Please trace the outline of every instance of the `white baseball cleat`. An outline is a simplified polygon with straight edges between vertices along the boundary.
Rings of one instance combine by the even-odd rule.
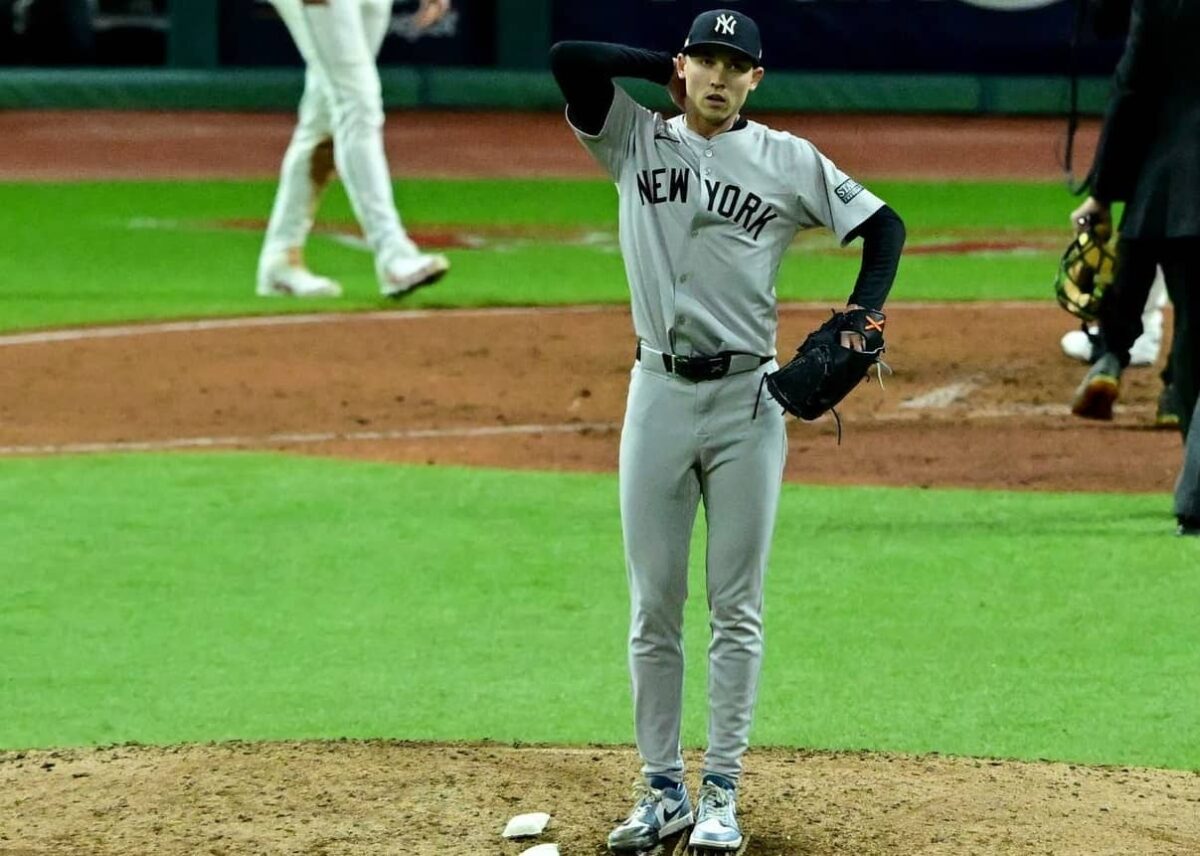
[[[1066,356],[1084,363],[1091,363],[1094,357],[1095,345],[1092,338],[1087,331],[1077,329],[1068,332],[1062,336],[1061,341],[1062,350]]]
[[[272,265],[261,266],[258,274],[256,292],[259,296],[270,297],[286,296],[300,298],[335,298],[342,296],[342,289],[339,283],[327,277],[316,275],[303,266],[292,265],[282,261]]]
[[[702,852],[713,851],[737,851],[743,843],[743,836],[736,817],[736,793],[732,782],[724,777],[710,775],[705,777],[700,791],[696,814],[696,822],[689,838],[688,847]]]
[[[1064,334],[1061,340],[1061,345],[1064,355],[1084,363],[1093,363],[1098,356],[1096,343],[1091,336],[1081,328]],[[1153,366],[1158,358],[1161,345],[1161,335],[1156,335],[1152,332],[1145,332],[1135,341],[1130,350],[1130,366]],[[1092,328],[1093,336],[1096,328]]]
[[[441,279],[449,269],[450,263],[445,256],[438,254],[427,254],[414,252],[393,255],[377,266],[377,270],[381,293],[386,297],[397,298],[405,296],[423,287],[431,285]]]
[[[1135,341],[1130,350],[1130,366],[1151,366],[1155,364],[1158,358],[1161,345],[1161,335],[1155,335],[1151,332],[1145,332]]]
[[[615,852],[634,851],[640,853],[654,848],[662,839],[691,825],[693,818],[692,806],[685,784],[675,782],[666,777],[654,776],[647,782],[640,781],[635,785],[634,794],[637,801],[628,817],[609,833],[607,841],[609,850]]]

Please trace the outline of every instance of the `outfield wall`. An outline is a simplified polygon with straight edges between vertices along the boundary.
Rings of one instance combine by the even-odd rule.
[[[169,69],[55,69],[11,68],[0,71],[0,109],[160,109],[295,110],[303,85],[303,71],[297,68]],[[753,98],[758,110],[821,112],[868,112],[1039,115],[1064,114],[1069,107],[1069,84],[1065,77],[931,74],[879,74],[770,72]],[[563,102],[551,75],[544,71],[418,66],[388,66],[380,69],[387,108],[538,109],[559,109]],[[1105,77],[1087,77],[1080,80],[1079,101],[1081,112],[1094,115],[1102,112],[1111,82]],[[644,102],[666,109],[669,105],[662,88],[632,80],[628,87]]]
[[[1087,115],[1101,113],[1123,40],[1098,36],[1072,0],[739,0],[739,10],[754,16],[762,27],[767,75],[752,104],[759,110],[817,112],[1051,115],[1066,113],[1070,105],[1070,71],[1080,72],[1080,110]],[[60,108],[294,110],[302,87],[302,60],[269,0],[192,0],[168,3],[153,27],[127,25],[126,41],[114,42],[111,24],[95,19],[94,47],[80,50],[69,68],[41,66],[63,35],[27,22],[19,39],[13,22],[5,49],[4,0],[0,0],[0,109]],[[610,0],[600,4],[571,0],[474,0],[454,3],[451,12],[429,29],[415,25],[416,0],[394,0],[391,19],[378,53],[388,108],[558,109],[562,102],[547,68],[550,45],[560,39],[591,39],[661,47],[679,45],[685,23],[710,0]],[[660,87],[635,85],[639,99],[669,108]],[[84,9],[89,0],[60,0]]]

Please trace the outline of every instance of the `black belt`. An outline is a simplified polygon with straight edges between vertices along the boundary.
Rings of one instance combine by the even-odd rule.
[[[741,352],[726,351],[710,356],[703,355],[681,356],[661,352],[639,343],[635,355],[636,359],[648,370],[660,374],[674,375],[692,382],[699,382],[719,379],[731,375],[752,371],[774,358]]]

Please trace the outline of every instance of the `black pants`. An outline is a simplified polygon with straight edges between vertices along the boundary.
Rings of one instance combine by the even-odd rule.
[[[1168,273],[1168,290],[1175,307],[1173,352],[1175,387],[1181,403],[1181,426],[1185,440],[1185,460],[1176,486],[1175,501],[1176,514],[1195,519],[1200,518],[1200,428],[1194,431],[1188,429],[1200,421],[1200,238],[1186,242],[1174,242],[1183,244],[1172,264],[1176,273],[1174,283]]]
[[[1184,464],[1176,487],[1175,504],[1177,514],[1200,518],[1200,429],[1191,433],[1190,426],[1200,418],[1200,237],[1161,240],[1121,239],[1118,248],[1118,266],[1113,284],[1101,304],[1100,319],[1106,346],[1125,366],[1129,360],[1129,348],[1142,331],[1141,314],[1158,265],[1163,267],[1168,293],[1175,308],[1171,358],[1172,380],[1180,406],[1181,428],[1185,442]]]
[[[1164,240],[1120,239],[1116,275],[1101,304],[1100,322],[1105,348],[1116,356],[1124,367],[1128,365],[1130,347],[1143,331],[1141,317],[1158,265],[1163,267],[1168,293],[1175,307],[1173,344],[1169,362],[1170,377],[1163,378],[1175,385],[1183,409],[1181,427],[1185,434],[1192,415],[1191,410],[1200,391],[1200,237]]]

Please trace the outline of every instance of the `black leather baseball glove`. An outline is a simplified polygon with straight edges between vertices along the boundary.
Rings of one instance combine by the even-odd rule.
[[[793,359],[778,370],[765,376],[764,381],[774,399],[788,412],[804,420],[813,420],[834,407],[867,376],[869,370],[881,361],[884,345],[885,315],[879,311],[859,308],[833,313],[832,317],[804,340]],[[865,349],[858,351],[841,345],[842,333],[847,331],[862,335]]]

